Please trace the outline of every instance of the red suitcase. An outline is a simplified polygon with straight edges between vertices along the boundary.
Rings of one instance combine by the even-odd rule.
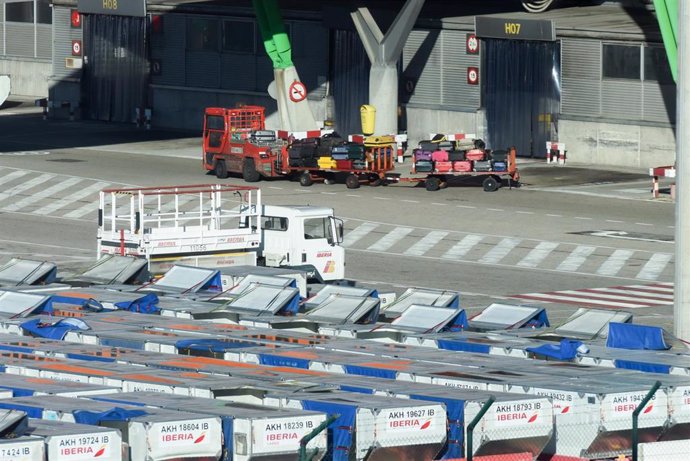
[[[481,161],[485,159],[485,154],[484,150],[478,149],[474,149],[467,151],[465,156],[466,160],[479,161]]]
[[[437,150],[432,153],[432,160],[436,162],[448,162],[449,160],[448,152],[444,150]]]
[[[335,160],[336,164],[336,168],[339,170],[352,170],[353,168],[353,164],[352,160]]]
[[[435,164],[435,170],[438,172],[448,172],[452,171],[452,162],[446,161],[436,161]]]
[[[453,162],[453,170],[457,172],[471,172],[472,170],[472,161],[464,160],[466,161],[457,161]]]

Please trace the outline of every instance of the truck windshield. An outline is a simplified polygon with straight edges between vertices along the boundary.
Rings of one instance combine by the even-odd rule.
[[[329,243],[333,243],[333,237],[331,231],[330,220],[327,216],[322,218],[307,218],[304,222],[304,235],[305,239],[328,239]]]

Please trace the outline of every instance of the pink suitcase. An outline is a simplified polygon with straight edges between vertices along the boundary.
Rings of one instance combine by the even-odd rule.
[[[446,161],[436,161],[435,164],[435,170],[438,172],[448,172],[452,171],[452,162]]]
[[[467,161],[457,161],[453,162],[453,170],[456,172],[471,172],[472,170],[472,161],[465,160]]]
[[[432,160],[436,162],[448,162],[449,160],[448,152],[444,150],[437,150],[432,153]]]
[[[484,150],[478,149],[474,149],[467,151],[465,156],[466,160],[479,161],[481,161],[485,159],[485,154]]]

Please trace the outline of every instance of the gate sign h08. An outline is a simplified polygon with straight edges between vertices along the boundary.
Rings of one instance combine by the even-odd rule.
[[[146,17],[146,0],[78,0],[78,11],[83,14],[85,13],[111,15],[127,16]]]

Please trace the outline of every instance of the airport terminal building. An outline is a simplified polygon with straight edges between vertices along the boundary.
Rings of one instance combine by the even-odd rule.
[[[431,132],[471,133],[486,140],[489,147],[500,148],[515,144],[519,157],[546,157],[545,141],[565,142],[569,161],[603,165],[647,167],[673,163],[675,156],[676,89],[667,64],[658,25],[652,11],[609,2],[598,6],[568,6],[535,16],[521,12],[518,2],[507,2],[504,9],[489,8],[480,1],[456,2],[458,6],[427,0],[404,46],[399,63],[399,127],[413,142],[427,138]],[[276,103],[266,91],[273,78],[272,64],[263,47],[251,2],[205,2],[170,0],[56,0],[4,1],[0,3],[0,73],[11,76],[13,94],[48,98],[50,116],[133,123],[149,118],[153,126],[200,130],[205,106],[266,105],[269,125],[277,125]],[[368,102],[370,63],[345,2],[287,1],[279,2],[291,44],[294,63],[308,90],[308,98],[316,119],[331,122],[341,134],[359,133],[359,106]],[[384,34],[404,1],[366,2]]]

